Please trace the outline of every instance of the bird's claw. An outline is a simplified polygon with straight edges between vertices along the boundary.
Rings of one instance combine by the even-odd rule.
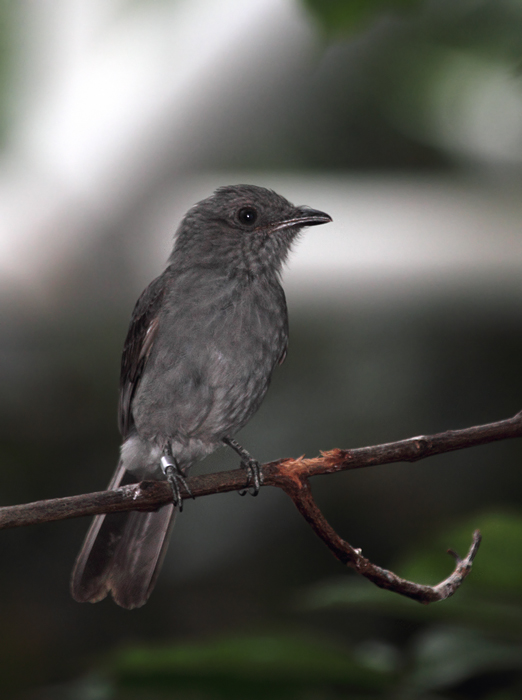
[[[232,438],[228,437],[224,437],[222,441],[224,444],[230,447],[240,456],[241,460],[240,466],[247,471],[247,488],[238,492],[242,496],[249,492],[253,496],[257,496],[263,481],[263,477],[260,464],[236,441]],[[254,486],[250,492],[249,490],[250,486]]]
[[[167,479],[172,489],[174,506],[179,508],[180,513],[183,509],[183,500],[181,496],[181,491],[180,484],[184,488],[191,497],[195,498],[191,491],[181,470],[175,460],[171,456],[165,455],[161,457],[161,468]]]
[[[247,487],[254,487],[250,490],[249,488],[239,491],[239,496],[244,496],[248,493],[254,497],[256,497],[259,493],[262,480],[261,466],[257,461],[251,458],[247,461],[241,463],[241,467],[247,471]]]

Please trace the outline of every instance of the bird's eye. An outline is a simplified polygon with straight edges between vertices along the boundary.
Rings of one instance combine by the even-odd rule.
[[[237,214],[237,217],[240,223],[244,225],[253,225],[256,221],[258,217],[258,213],[254,207],[248,206],[240,209]]]

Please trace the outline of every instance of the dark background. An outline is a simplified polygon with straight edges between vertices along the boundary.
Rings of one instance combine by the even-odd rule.
[[[485,264],[479,245],[470,245],[467,266],[380,278],[371,270],[348,286],[297,276],[290,285],[291,341],[288,359],[275,376],[267,399],[239,439],[260,461],[378,443],[507,418],[522,409],[522,260],[517,230],[505,234],[504,207],[516,221],[522,168],[522,143],[520,79],[522,7],[518,2],[322,2],[310,0],[294,8],[308,29],[307,47],[288,59],[295,45],[273,27],[274,56],[238,86],[230,83],[224,96],[189,129],[193,152],[180,158],[175,146],[184,136],[164,122],[164,153],[143,165],[143,176],[118,184],[120,195],[105,196],[103,213],[74,196],[49,219],[35,217],[34,235],[21,250],[29,265],[38,271],[40,250],[55,249],[53,265],[42,258],[40,278],[6,273],[1,285],[0,386],[0,505],[6,505],[97,490],[107,484],[118,457],[119,438],[115,421],[120,353],[133,303],[144,285],[159,271],[169,237],[156,232],[152,254],[150,234],[156,203],[200,186],[203,177],[224,185],[242,173],[261,185],[285,174],[297,193],[302,182],[324,194],[323,176],[367,182],[379,203],[380,182],[401,182],[403,200],[414,198],[419,178],[454,189],[457,208],[463,185],[498,208],[498,246],[506,263]],[[451,571],[448,546],[464,553],[475,527],[483,529],[484,543],[472,575],[453,599],[428,609],[377,590],[344,569],[318,541],[283,493],[264,488],[257,499],[229,494],[189,502],[177,526],[158,585],[146,607],[128,613],[107,600],[94,606],[77,604],[68,596],[68,577],[88,523],[83,519],[1,532],[0,679],[2,697],[45,698],[379,697],[516,699],[522,692],[522,485],[520,444],[514,440],[407,464],[399,464],[314,479],[314,493],[333,527],[374,562],[433,584]],[[29,32],[28,5],[3,5],[4,172],[16,155],[22,107],[12,108],[14,97],[27,46],[40,35]],[[238,460],[223,449],[203,462],[199,470],[234,468]],[[63,252],[52,240],[54,226],[85,232]],[[415,236],[423,237],[422,219],[412,237],[405,221],[404,251],[415,266]],[[121,3],[119,20],[144,10],[149,3]],[[333,226],[350,216],[340,205]],[[171,234],[178,222],[169,219],[165,225]],[[6,224],[2,237],[17,236]],[[31,197],[19,205],[32,210]],[[188,197],[179,214],[195,201]]]

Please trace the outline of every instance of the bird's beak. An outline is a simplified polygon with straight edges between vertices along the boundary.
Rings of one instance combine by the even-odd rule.
[[[288,219],[277,223],[271,230],[275,231],[287,228],[300,228],[306,226],[313,226],[332,222],[332,218],[324,212],[304,207],[295,210],[295,215]]]

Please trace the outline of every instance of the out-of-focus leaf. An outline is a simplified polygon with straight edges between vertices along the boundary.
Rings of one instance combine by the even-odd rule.
[[[317,610],[332,607],[356,608],[381,615],[421,622],[459,622],[490,631],[506,632],[519,636],[522,632],[522,606],[498,602],[472,594],[465,589],[467,580],[451,599],[425,606],[399,595],[378,588],[366,580],[350,576],[343,579],[326,582],[310,588],[301,599],[301,604],[308,609]]]
[[[456,685],[472,677],[476,677],[497,672],[516,671],[522,670],[522,644],[507,644],[487,637],[473,630],[451,629],[429,629],[418,641],[415,648],[415,669],[409,679],[409,683],[418,689],[435,690],[446,688]]]
[[[507,632],[517,635],[522,635],[522,517],[517,514],[497,513],[473,517],[471,521],[437,537],[436,543],[413,554],[402,564],[392,568],[401,576],[419,583],[430,584],[438,583],[450,574],[454,562],[443,552],[449,546],[463,556],[469,546],[473,529],[478,526],[482,533],[483,540],[473,566],[472,572],[452,598],[429,606],[422,606],[411,600],[378,588],[361,578],[348,575],[341,580],[325,582],[310,589],[304,599],[305,606],[314,609],[335,606],[364,608],[373,612],[411,620],[428,621],[462,622],[489,631]]]
[[[388,15],[416,8],[421,5],[422,0],[303,0],[305,6],[316,19],[324,31],[329,35],[337,35],[350,33],[366,26],[383,15]]]
[[[159,687],[210,692],[217,697],[301,697],[303,689],[320,689],[337,686],[367,691],[380,691],[390,683],[392,674],[370,668],[359,660],[348,650],[317,639],[311,640],[285,635],[264,635],[228,638],[201,644],[182,644],[164,647],[137,647],[123,650],[117,654],[107,668],[107,672],[116,679],[118,687]]]
[[[84,676],[74,681],[45,687],[35,696],[39,700],[115,700],[115,689],[110,679],[101,674],[94,672]],[[147,700],[153,700],[150,696]],[[125,700],[122,698],[118,698],[118,700]]]

